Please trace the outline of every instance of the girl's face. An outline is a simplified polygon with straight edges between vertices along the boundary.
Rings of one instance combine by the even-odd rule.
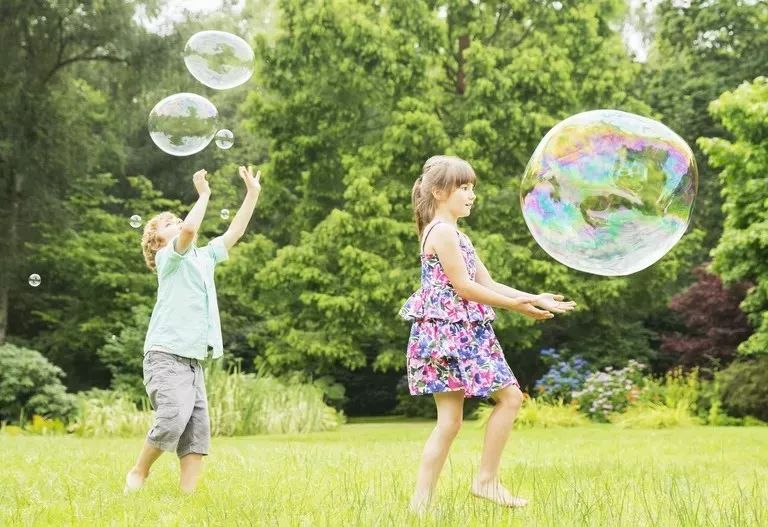
[[[451,215],[457,218],[461,218],[469,216],[471,211],[471,208],[476,198],[474,190],[474,184],[470,183],[466,183],[453,190],[453,191],[444,202],[443,205]]]
[[[164,219],[158,226],[157,232],[164,244],[171,240],[180,233],[182,226],[182,220],[177,217]]]

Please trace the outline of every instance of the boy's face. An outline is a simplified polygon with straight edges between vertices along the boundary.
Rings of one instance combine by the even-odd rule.
[[[164,245],[180,233],[183,221],[177,217],[170,217],[162,220],[158,226],[157,232],[159,237]]]

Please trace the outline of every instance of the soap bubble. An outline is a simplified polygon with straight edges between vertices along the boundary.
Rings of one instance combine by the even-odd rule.
[[[235,35],[220,31],[202,31],[195,34],[187,41],[184,51],[184,61],[190,73],[203,84],[209,87],[220,90],[232,88],[244,83],[252,76],[254,64],[254,52],[246,41]]]
[[[38,287],[41,283],[41,279],[40,275],[36,274],[31,274],[28,279],[28,282],[30,286],[34,287]]]
[[[229,218],[230,214],[229,210],[225,208],[220,210],[220,217],[225,220],[226,220]]]
[[[135,229],[139,228],[142,224],[142,220],[140,216],[138,215],[132,215],[130,218],[129,222],[131,227]]]
[[[523,216],[535,240],[554,259],[574,269],[605,276],[627,275],[642,270],[657,261],[677,243],[687,228],[698,185],[698,174],[693,153],[684,140],[660,122],[629,113],[612,110],[596,110],[571,116],[553,127],[539,143],[524,173],[520,193]]]
[[[198,152],[205,148],[211,141],[217,129],[218,111],[212,103],[202,96],[190,93],[177,93],[158,102],[149,114],[148,126],[151,138],[160,149],[167,153],[177,156],[187,156]]]
[[[221,149],[228,149],[232,147],[234,142],[234,134],[230,130],[226,129],[222,129],[215,133],[215,142],[217,146]]]

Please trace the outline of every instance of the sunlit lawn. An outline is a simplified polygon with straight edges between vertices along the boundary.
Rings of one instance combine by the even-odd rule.
[[[700,427],[663,430],[624,430],[608,425],[566,429],[531,429],[514,431],[503,460],[503,479],[515,492],[532,500],[528,508],[509,511],[469,496],[468,488],[480,454],[482,432],[474,422],[465,422],[442,476],[435,511],[420,520],[408,514],[407,505],[423,443],[432,427],[430,422],[383,422],[350,423],[337,431],[300,436],[290,435],[214,439],[212,455],[206,460],[206,471],[197,493],[191,497],[181,495],[177,489],[177,469],[175,456],[162,457],[143,491],[125,498],[122,494],[123,477],[139,449],[141,438],[102,440],[67,437],[0,437],[0,454],[4,471],[0,484],[0,525],[197,525],[490,525],[629,525],[768,525],[768,428],[720,428]]]

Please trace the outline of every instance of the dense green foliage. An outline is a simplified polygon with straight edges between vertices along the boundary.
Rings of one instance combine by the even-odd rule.
[[[727,368],[718,373],[718,378],[721,385],[721,395],[723,408],[730,415],[736,417],[751,416],[768,422],[768,374],[768,355],[760,354],[759,356],[744,358],[733,363]]]
[[[217,211],[236,208],[243,193],[234,168],[250,161],[263,169],[263,194],[249,232],[216,273],[226,352],[245,367],[323,381],[327,400],[362,413],[383,413],[395,407],[408,329],[396,312],[418,283],[418,248],[410,208],[410,190],[427,156],[448,152],[469,159],[478,174],[478,205],[463,225],[495,279],[522,290],[562,292],[580,303],[577,312],[540,325],[501,311],[494,327],[523,388],[530,390],[547,369],[538,350],[555,347],[565,360],[579,355],[593,368],[621,367],[634,357],[660,371],[673,364],[659,353],[660,333],[672,331],[685,340],[686,328],[671,324],[668,301],[691,282],[691,270],[704,261],[722,233],[720,188],[724,194],[724,231],[713,268],[727,282],[747,280],[757,284],[742,306],[756,330],[741,351],[764,352],[768,333],[763,195],[768,158],[760,115],[766,98],[763,80],[735,90],[764,70],[768,37],[758,29],[766,20],[766,2],[691,1],[686,8],[662,1],[645,27],[651,47],[647,64],[634,62],[618,31],[628,11],[623,0],[536,1],[510,0],[387,0],[378,2],[294,0],[250,2],[237,15],[227,11],[183,20],[161,35],[137,23],[137,8],[155,14],[158,2],[11,1],[2,5],[2,87],[0,141],[0,339],[37,349],[66,372],[69,389],[113,386],[140,398],[141,344],[154,299],[155,277],[145,269],[139,245],[140,233],[127,225],[132,213],[147,219],[165,209],[184,215],[194,197],[190,176],[197,167],[209,169],[213,195],[201,236],[201,244],[227,228]],[[552,125],[572,113],[595,108],[615,108],[658,117],[710,156],[698,158],[703,182],[692,229],[671,253],[649,269],[628,277],[607,279],[573,271],[553,261],[534,242],[519,214],[518,180],[535,145]],[[231,151],[210,147],[191,158],[173,158],[159,151],[148,138],[145,118],[157,100],[178,91],[194,91],[211,98],[237,139]],[[204,89],[184,69],[180,54],[187,37],[204,28],[231,30],[251,41],[257,54],[256,74],[247,85],[223,92]],[[39,288],[26,285],[33,271],[43,277]],[[728,90],[723,96],[708,115],[706,105]],[[757,186],[748,193],[734,190],[746,184]],[[726,137],[722,140],[695,142],[698,137]]]
[[[6,344],[0,347],[0,421],[18,422],[20,420],[25,421],[33,415],[38,415],[51,418],[65,419],[71,415],[74,409],[74,397],[66,392],[62,379],[64,375],[61,369],[51,363],[37,351]]]
[[[725,128],[734,136],[734,140],[702,138],[700,143],[713,165],[722,170],[720,178],[724,200],[723,208],[725,219],[722,238],[714,251],[714,269],[728,285],[744,280],[753,284],[741,306],[755,330],[753,334],[739,346],[740,351],[747,354],[768,352],[768,170],[768,77],[759,77],[752,83],[745,83],[732,92],[727,92],[711,104],[711,113],[721,120]]]

